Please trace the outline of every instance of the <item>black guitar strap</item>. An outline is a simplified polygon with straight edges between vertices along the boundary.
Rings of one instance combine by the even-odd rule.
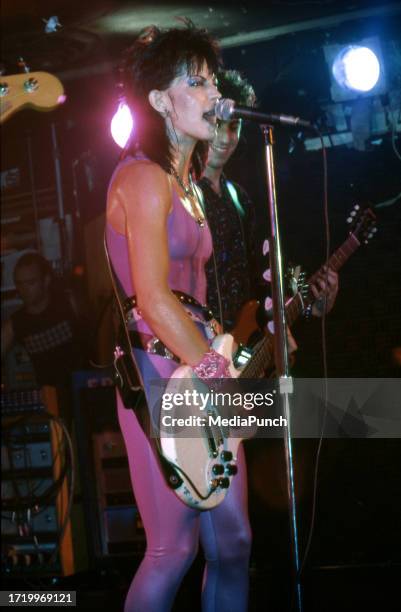
[[[108,252],[106,236],[104,236],[104,248],[109,272],[119,313],[119,323],[118,330],[116,334],[116,344],[114,356],[115,380],[120,392],[125,407],[131,408],[135,411],[144,399],[143,384],[142,377],[133,357],[131,347],[129,331],[123,305],[128,298],[121,283],[116,274]]]
[[[116,301],[119,309],[119,327],[114,357],[115,381],[125,407],[134,410],[139,423],[154,451],[167,483],[173,489],[178,488],[183,482],[176,467],[163,456],[158,439],[149,435],[150,429],[150,416],[147,408],[142,377],[133,357],[131,346],[130,335],[123,306],[128,297],[122,285],[115,272],[108,252],[106,236],[104,234],[104,247],[107,263]]]

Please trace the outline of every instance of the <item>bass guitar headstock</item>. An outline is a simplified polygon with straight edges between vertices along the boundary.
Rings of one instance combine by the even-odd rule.
[[[63,86],[58,78],[46,72],[25,72],[17,75],[0,76],[0,123],[2,123],[19,110],[25,107],[31,107],[36,110],[45,111],[49,111],[53,109],[58,105],[65,101],[65,98]]]

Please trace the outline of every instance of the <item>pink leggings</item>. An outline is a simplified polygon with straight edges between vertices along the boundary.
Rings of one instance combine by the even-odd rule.
[[[199,538],[206,557],[202,591],[202,608],[204,612],[245,612],[247,608],[248,586],[248,569],[251,539],[251,534],[247,511],[247,484],[245,458],[241,444],[238,455],[238,472],[223,503],[211,511],[201,512],[186,506],[167,485],[156,458],[147,438],[143,432],[133,411],[125,408],[117,393],[118,415],[128,455],[132,485],[147,537],[147,547],[145,556],[130,586],[125,603],[124,612],[168,612],[172,607],[175,596],[182,580],[197,554]]]

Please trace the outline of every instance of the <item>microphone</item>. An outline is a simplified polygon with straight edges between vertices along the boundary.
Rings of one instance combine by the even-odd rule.
[[[299,117],[281,114],[262,113],[250,107],[237,106],[233,100],[228,98],[221,98],[216,102],[215,109],[216,118],[223,121],[228,121],[241,118],[264,124],[277,124],[293,126],[299,126],[307,128],[313,128],[313,126],[310,122],[303,120]]]

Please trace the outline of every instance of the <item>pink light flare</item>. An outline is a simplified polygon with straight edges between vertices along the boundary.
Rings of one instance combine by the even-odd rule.
[[[130,111],[128,107],[124,102],[120,102],[118,108],[111,121],[110,128],[111,134],[113,138],[116,143],[120,148],[124,148],[132,131],[133,127],[133,118]]]

